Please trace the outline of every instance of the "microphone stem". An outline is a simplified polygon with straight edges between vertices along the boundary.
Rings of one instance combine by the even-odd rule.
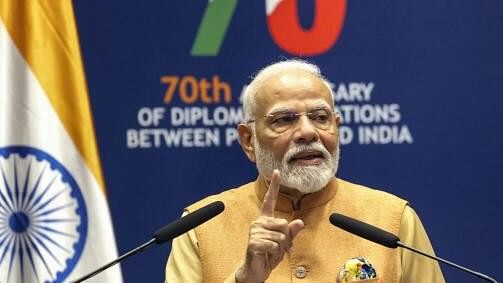
[[[157,239],[153,238],[152,239],[138,247],[126,253],[114,260],[94,271],[72,282],[73,283],[79,283],[88,279],[100,273],[106,269],[116,264],[126,258],[140,252],[145,250],[145,249],[156,241],[156,240]]]
[[[444,259],[431,255],[425,253],[412,247],[406,245],[399,241],[397,241],[397,246],[407,249],[420,254],[431,259],[439,261],[451,266],[457,268],[487,281],[495,283],[499,283],[496,280],[490,277],[475,271],[459,265]]]

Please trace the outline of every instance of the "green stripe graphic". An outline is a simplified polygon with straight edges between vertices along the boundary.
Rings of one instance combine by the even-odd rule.
[[[237,0],[210,0],[207,7],[201,23],[198,30],[191,52],[191,56],[216,56],[219,52],[222,43],[237,3]]]

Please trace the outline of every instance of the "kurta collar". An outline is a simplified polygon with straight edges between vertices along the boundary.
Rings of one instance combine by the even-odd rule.
[[[307,210],[323,205],[335,196],[338,187],[338,183],[336,178],[334,177],[323,189],[317,192],[309,194],[303,196],[300,202],[300,209],[297,211],[295,211],[292,201],[287,197],[280,192],[277,199],[276,206],[275,210],[289,213],[303,211]],[[255,191],[261,205],[265,194],[268,188],[267,184],[264,178],[260,174],[255,183]]]

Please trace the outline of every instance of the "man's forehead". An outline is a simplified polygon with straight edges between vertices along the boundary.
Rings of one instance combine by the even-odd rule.
[[[270,111],[277,108],[293,108],[292,104],[301,103],[310,108],[323,106],[333,108],[333,102],[331,93],[327,85],[323,80],[311,73],[301,70],[294,70],[280,73],[273,76],[264,82],[262,89],[257,94],[256,100],[259,107],[264,111]]]
[[[316,99],[314,100],[307,100],[303,101],[302,105],[303,109],[301,110],[298,109],[296,104],[294,103],[289,103],[289,101],[279,101],[270,106],[267,111],[269,113],[288,111],[310,111],[316,109],[321,109],[323,108],[328,109],[332,109],[332,107],[329,103],[322,99]]]

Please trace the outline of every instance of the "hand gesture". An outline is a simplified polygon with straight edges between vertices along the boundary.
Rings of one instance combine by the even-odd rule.
[[[251,282],[263,282],[267,279],[274,268],[280,263],[284,256],[285,252],[288,252],[292,246],[292,242],[295,237],[304,226],[303,220],[297,219],[289,223],[286,219],[274,218],[274,211],[279,191],[280,175],[278,170],[274,170],[268,190],[265,195],[261,209],[261,214],[251,225],[249,235],[249,239],[246,254],[245,261],[236,273],[236,283]]]

